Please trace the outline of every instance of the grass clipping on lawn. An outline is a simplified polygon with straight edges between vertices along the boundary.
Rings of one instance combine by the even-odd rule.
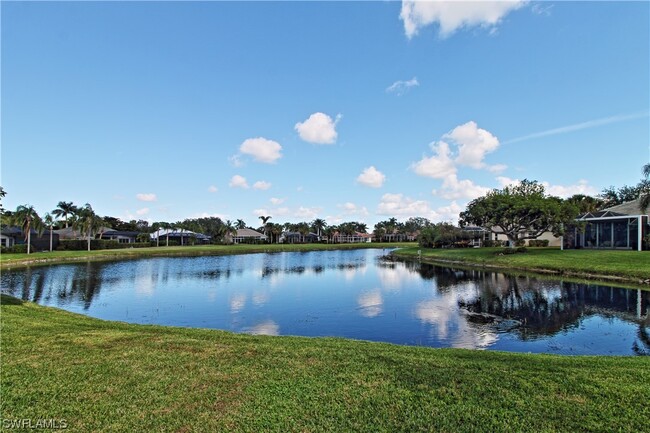
[[[3,295],[0,320],[2,360],[1,393],[2,419],[64,419],[70,431],[158,431],[162,432],[269,431],[471,431],[641,431],[648,428],[650,413],[650,357],[570,357],[449,349],[434,349],[326,338],[271,337],[240,335],[221,331],[137,325],[103,321],[25,302]]]

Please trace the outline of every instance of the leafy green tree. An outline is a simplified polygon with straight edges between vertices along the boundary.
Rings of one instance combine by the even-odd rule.
[[[63,218],[65,221],[65,228],[69,228],[69,219],[75,215],[80,209],[71,202],[60,201],[57,205],[57,208],[52,211],[53,215],[58,218]]]
[[[87,239],[87,248],[89,252],[91,249],[91,239],[96,235],[101,233],[106,223],[100,216],[95,213],[90,204],[86,203],[82,208],[78,208],[73,226],[77,230],[86,235]]]
[[[581,214],[583,213],[594,212],[598,211],[604,207],[605,203],[603,199],[597,197],[593,197],[581,194],[575,194],[567,199],[567,203],[568,202],[576,206]]]
[[[573,204],[556,197],[546,195],[544,186],[535,181],[523,180],[518,185],[508,186],[501,190],[495,189],[483,196],[473,200],[468,204],[466,210],[460,214],[460,226],[475,225],[495,233],[506,235],[512,248],[519,240],[535,239],[545,232],[550,231],[556,236],[563,235],[565,225],[573,221],[578,214],[578,208]]]
[[[43,223],[40,217],[33,206],[29,205],[22,205],[17,207],[16,211],[12,215],[12,223],[20,227],[25,236],[25,240],[27,244],[27,254],[31,254],[31,233],[32,229],[36,230],[39,234],[42,233]]]

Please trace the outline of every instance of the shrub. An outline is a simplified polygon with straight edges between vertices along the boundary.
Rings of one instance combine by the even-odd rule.
[[[27,253],[27,245],[25,244],[21,244],[17,245],[14,245],[10,247],[2,247],[1,249],[1,253],[10,253],[8,254],[15,253]]]
[[[119,243],[118,241],[110,240],[91,239],[91,250],[114,249],[142,248],[151,246],[151,242],[129,243]],[[87,250],[88,247],[87,240],[61,240],[56,250],[63,250],[76,251]]]
[[[508,255],[520,253],[526,253],[527,251],[526,247],[521,247],[511,248],[507,247],[502,250],[501,250],[500,254]]]
[[[529,240],[528,245],[530,247],[548,247],[549,245],[549,240],[545,240],[531,239],[533,240]]]

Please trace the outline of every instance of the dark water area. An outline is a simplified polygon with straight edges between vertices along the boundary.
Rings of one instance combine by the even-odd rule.
[[[584,284],[474,270],[464,270],[386,259],[387,249],[260,254],[182,258],[155,258],[127,261],[56,265],[3,272],[0,282],[2,292],[43,305],[52,306],[102,319],[138,323],[221,329],[241,333],[276,335],[330,336],[413,345],[563,354],[650,355],[650,292],[593,284]]]

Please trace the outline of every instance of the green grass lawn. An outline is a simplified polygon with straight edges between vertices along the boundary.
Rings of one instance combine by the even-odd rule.
[[[290,251],[314,251],[340,249],[413,247],[416,243],[359,243],[355,244],[270,244],[250,245],[246,244],[230,245],[214,245],[157,247],[84,251],[64,251],[40,252],[29,254],[0,254],[0,269],[38,264],[52,264],[83,260],[107,260],[126,259],[161,256],[188,256],[242,254],[253,253]]]
[[[555,431],[648,431],[650,415],[650,357],[573,357],[411,347],[338,339],[249,336],[209,330],[136,325],[103,321],[21,301],[3,295],[0,319],[2,358],[0,407],[3,419],[64,419],[70,432],[100,432],[149,431],[166,432],[269,431],[287,432],[358,431],[534,432]]]
[[[399,250],[396,254],[400,257],[417,258],[419,249],[422,253],[422,260],[433,262],[456,262],[469,265],[490,266],[506,269],[534,271],[549,271],[566,275],[573,275],[581,277],[594,277],[598,279],[603,279],[609,277],[618,277],[632,281],[645,280],[650,279],[650,252],[646,251],[597,250],[566,250],[562,251],[558,248],[528,248],[526,253],[502,255],[503,248],[428,249],[421,249],[416,246]]]

